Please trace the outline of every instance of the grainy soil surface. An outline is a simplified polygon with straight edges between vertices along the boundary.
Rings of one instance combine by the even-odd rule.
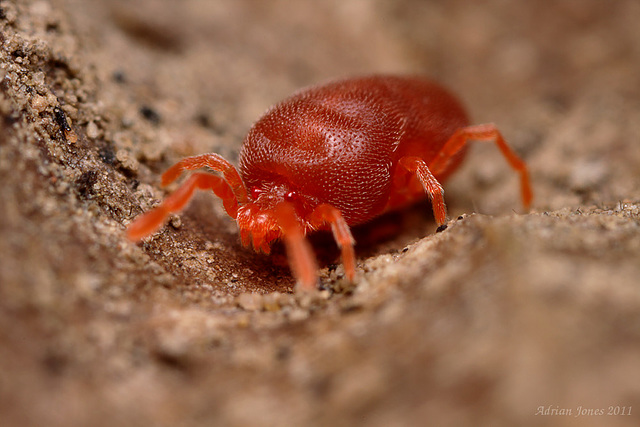
[[[0,426],[362,426],[487,425],[619,426],[640,424],[640,5],[639,1],[563,0],[553,2],[362,0],[298,1],[114,0],[0,0]],[[183,156],[215,151],[235,162],[244,134],[266,108],[301,87],[335,78],[383,72],[427,75],[460,94],[476,123],[494,122],[530,167],[535,193],[532,212],[522,212],[516,176],[492,144],[475,144],[462,168],[444,185],[451,219],[448,229],[438,234],[427,202],[356,229],[358,268],[356,284],[346,283],[330,236],[315,236],[325,291],[297,294],[281,246],[269,257],[241,247],[235,225],[216,198],[203,193],[156,235],[137,245],[126,240],[124,230],[134,217],[156,205],[169,192],[158,185],[161,172]]]

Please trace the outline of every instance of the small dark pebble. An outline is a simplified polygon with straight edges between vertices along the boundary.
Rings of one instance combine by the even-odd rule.
[[[160,115],[155,110],[148,106],[141,106],[140,111],[141,115],[151,123],[156,125],[160,123],[161,119]]]
[[[112,76],[113,80],[117,83],[124,83],[127,81],[125,72],[121,70],[117,70],[113,72]]]
[[[282,345],[277,349],[276,354],[276,359],[280,361],[284,361],[290,358],[291,354],[291,350],[289,347]]]
[[[198,124],[203,127],[208,128],[212,127],[212,124],[210,119],[207,113],[203,112],[201,112],[197,114],[195,118]]]
[[[67,121],[66,116],[64,112],[60,107],[56,106],[53,111],[56,122],[63,132],[67,132],[72,130],[71,129]]]

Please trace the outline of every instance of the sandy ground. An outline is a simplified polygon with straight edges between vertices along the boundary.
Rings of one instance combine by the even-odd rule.
[[[636,1],[565,0],[553,2],[362,0],[299,1],[1,0],[0,111],[0,426],[290,426],[542,425],[619,426],[640,424],[640,28],[640,4]],[[203,194],[156,236],[137,246],[124,239],[125,225],[164,197],[158,175],[181,156],[216,151],[235,162],[244,133],[267,107],[301,87],[329,79],[377,72],[418,73],[433,77],[461,94],[476,123],[495,122],[530,166],[536,196],[531,213],[521,212],[515,176],[491,144],[475,146],[463,167],[445,186],[452,220],[447,230],[437,235],[427,202],[357,230],[358,281],[347,285],[330,239],[322,235],[313,240],[323,264],[321,278],[328,291],[297,296],[281,249],[271,258],[241,248],[234,223],[214,197]]]

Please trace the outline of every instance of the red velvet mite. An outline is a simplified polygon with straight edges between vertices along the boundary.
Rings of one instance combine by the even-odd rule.
[[[183,171],[205,168],[218,172],[220,176],[204,172],[195,172],[159,206],[136,219],[128,228],[128,238],[136,241],[157,231],[171,213],[181,210],[192,197],[196,189],[211,190],[221,199],[228,214],[237,220],[243,245],[268,254],[273,241],[283,238],[294,276],[303,287],[312,288],[317,284],[317,265],[315,256],[305,236],[308,232],[330,228],[340,249],[347,279],[353,280],[355,275],[354,240],[349,228],[387,212],[415,202],[427,194],[431,201],[437,225],[442,226],[446,221],[446,210],[441,183],[458,167],[464,156],[468,140],[494,141],[512,168],[520,174],[521,193],[525,210],[530,207],[532,193],[526,165],[511,149],[493,124],[470,126],[467,114],[459,101],[440,85],[420,77],[370,76],[343,80],[304,89],[272,107],[253,126],[244,140],[237,169],[225,159],[214,153],[185,158],[162,174],[162,186],[175,181]]]

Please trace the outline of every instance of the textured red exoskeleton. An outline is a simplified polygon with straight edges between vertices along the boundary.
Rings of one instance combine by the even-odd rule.
[[[512,168],[519,172],[523,205],[528,210],[533,197],[526,165],[511,149],[493,124],[469,126],[467,114],[457,99],[438,84],[420,77],[370,76],[343,80],[304,89],[272,107],[250,130],[241,149],[238,169],[217,154],[206,154],[182,159],[162,175],[162,186],[173,182],[186,170],[210,168],[222,176],[201,172],[194,173],[158,207],[136,219],[128,228],[128,238],[136,241],[157,231],[171,213],[181,210],[191,198],[196,189],[211,190],[221,199],[228,214],[237,220],[243,245],[268,253],[273,240],[283,238],[294,276],[304,287],[313,288],[317,282],[317,262],[305,235],[314,230],[330,228],[340,248],[347,278],[352,281],[355,276],[354,241],[349,227],[365,222],[390,210],[401,208],[427,195],[431,201],[437,225],[446,223],[446,210],[441,183],[453,172],[463,159],[468,141],[478,140],[495,142]]]

